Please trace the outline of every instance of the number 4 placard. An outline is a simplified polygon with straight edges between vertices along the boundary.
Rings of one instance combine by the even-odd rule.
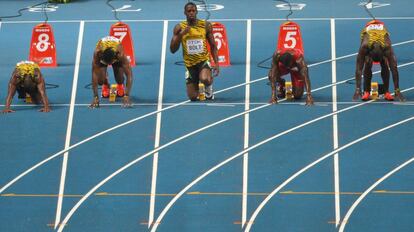
[[[303,46],[302,38],[301,36],[300,27],[297,23],[290,21],[284,23],[280,26],[278,40],[277,49],[278,51],[288,49],[299,49],[303,52],[304,51]]]
[[[29,60],[38,63],[42,67],[57,67],[56,54],[56,47],[53,32],[51,25],[46,23],[42,23],[35,26],[33,29],[30,49]]]

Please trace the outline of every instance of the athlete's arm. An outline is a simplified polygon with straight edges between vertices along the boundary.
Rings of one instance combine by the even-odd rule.
[[[40,71],[41,70],[37,70],[36,72],[35,70],[35,75],[39,75],[39,83],[37,83],[37,88],[41,96],[44,107],[38,111],[43,112],[50,112],[49,104],[45,89],[45,82],[43,77]]]
[[[213,69],[214,72],[213,75],[216,76],[219,74],[219,70],[218,55],[218,51],[215,42],[214,37],[212,31],[212,26],[210,22],[207,22],[206,27],[206,34],[207,40],[210,46],[211,51],[215,65],[215,66]]]
[[[388,34],[387,34],[385,38],[386,48],[385,53],[385,57],[387,58],[389,66],[390,69],[392,74],[394,86],[395,95],[400,101],[404,101],[405,100],[403,96],[400,91],[399,86],[399,72],[398,72],[396,56],[395,56]]]
[[[302,56],[298,59],[297,63],[299,70],[300,74],[304,79],[306,87],[307,97],[306,101],[306,105],[313,105],[313,99],[311,93],[311,86],[309,77],[308,68],[303,56]]]
[[[5,107],[2,112],[5,113],[9,113],[14,112],[14,111],[10,109],[10,107],[14,94],[15,96],[16,88],[16,82],[17,72],[15,69],[14,71],[9,82],[8,87],[8,93],[6,99]]]
[[[133,77],[131,67],[128,59],[124,53],[123,48],[124,47],[120,46],[119,45],[118,50],[121,64],[126,76],[126,89],[125,94],[123,98],[123,107],[130,107],[131,105],[131,103],[129,97],[131,90],[133,82]]]
[[[183,30],[181,30],[181,28],[179,24],[177,24],[174,28],[173,32],[173,36],[170,43],[170,50],[173,54],[174,53],[179,49],[181,41],[183,36],[189,32],[190,28],[189,26]]]
[[[90,108],[94,108],[99,107],[99,103],[98,88],[98,79],[97,72],[96,70],[100,68],[97,63],[99,62],[98,50],[96,49],[94,52],[92,64],[92,83],[93,97],[94,95],[93,100],[90,106]]]
[[[353,98],[353,100],[358,100],[361,96],[361,83],[362,71],[364,64],[365,57],[367,53],[367,43],[365,39],[361,42],[361,44],[358,53],[356,63],[355,79],[356,83],[356,87],[355,92]]]
[[[277,103],[276,83],[276,79],[277,81],[280,77],[279,69],[278,65],[280,56],[281,55],[276,52],[273,54],[271,68],[268,76],[271,86],[271,98],[268,103],[273,103],[271,104]]]

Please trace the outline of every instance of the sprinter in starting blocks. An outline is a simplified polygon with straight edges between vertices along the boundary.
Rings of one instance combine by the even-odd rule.
[[[404,101],[405,99],[399,88],[399,77],[396,58],[392,48],[388,32],[383,22],[376,20],[372,20],[366,24],[364,28],[361,32],[361,42],[357,57],[355,77],[356,83],[356,89],[353,98],[354,102],[360,98],[365,101],[371,99],[370,94],[373,62],[378,62],[381,67],[381,76],[383,81],[384,95],[384,100],[393,101],[394,97],[390,94],[389,89],[390,69],[393,77],[395,97],[400,101]],[[362,96],[361,85],[362,72],[364,77],[364,92]]]
[[[272,104],[277,103],[278,98],[298,99],[302,98],[304,91],[304,87],[306,87],[307,96],[306,99],[306,105],[313,105],[313,99],[311,93],[311,89],[307,65],[304,58],[304,53],[301,34],[299,25],[291,21],[287,21],[280,26],[277,49],[273,56],[271,68],[269,72],[269,80],[271,84],[271,88],[272,92],[270,102]],[[287,82],[281,77],[289,73],[291,77],[291,82]],[[288,92],[285,91],[289,88]]]
[[[5,107],[2,112],[5,113],[10,113],[14,112],[10,107],[13,97],[17,90],[19,98],[26,99],[26,103],[31,103],[40,104],[40,102],[43,102],[44,107],[39,110],[41,112],[50,112],[49,104],[45,88],[45,82],[40,70],[38,64],[30,61],[22,61],[17,63],[10,80],[8,86],[8,93],[6,99]]]
[[[92,108],[100,107],[99,106],[98,85],[102,85],[102,97],[107,99],[110,95],[110,86],[107,73],[107,67],[111,65],[113,69],[115,79],[117,84],[116,91],[118,97],[123,97],[123,107],[131,107],[131,102],[129,98],[133,80],[132,72],[129,61],[124,53],[122,44],[118,38],[111,36],[107,36],[98,41],[93,57],[92,68],[92,86],[94,98],[90,106]],[[124,74],[126,77],[126,88],[124,88]]]

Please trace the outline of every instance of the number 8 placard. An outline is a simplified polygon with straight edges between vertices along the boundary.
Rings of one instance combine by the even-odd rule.
[[[38,63],[42,67],[57,67],[56,54],[56,47],[53,32],[51,25],[46,23],[42,23],[35,26],[33,29],[30,49],[29,60]]]

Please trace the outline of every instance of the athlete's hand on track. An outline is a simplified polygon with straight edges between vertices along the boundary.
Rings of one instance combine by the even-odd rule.
[[[129,98],[130,97],[125,95],[123,98],[123,103],[122,107],[128,108],[132,107],[132,104]]]
[[[395,93],[395,98],[399,100],[401,102],[405,101],[405,98],[399,90],[396,90]]]
[[[352,101],[356,101],[360,99],[361,97],[361,91],[358,89],[356,89],[352,99],[354,100]]]
[[[3,113],[13,113],[16,111],[14,111],[9,108],[5,108],[2,112]]]
[[[315,105],[314,104],[314,102],[313,98],[311,94],[307,94],[306,104],[304,105],[309,106]]]
[[[97,97],[94,97],[93,101],[89,107],[90,108],[99,108],[99,97],[95,96]]]
[[[38,111],[41,112],[50,112],[51,111],[50,108],[45,106],[45,107],[42,108]]]
[[[278,102],[278,100],[276,96],[272,94],[271,99],[269,101],[270,104],[277,104]]]

